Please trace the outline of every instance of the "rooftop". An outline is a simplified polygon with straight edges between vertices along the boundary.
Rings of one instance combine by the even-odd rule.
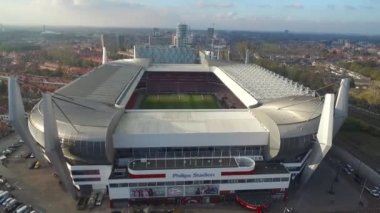
[[[310,89],[288,79],[264,68],[260,66],[253,64],[239,64],[229,63],[227,64],[218,64],[217,66],[222,70],[232,79],[251,94],[255,99],[260,101],[290,96],[313,96],[313,91]]]
[[[231,133],[254,132],[267,132],[254,117],[246,110],[234,110],[228,109],[230,110],[137,110],[127,111],[121,119],[118,126],[115,131],[115,134],[122,132],[126,134],[169,134],[192,133]]]
[[[148,71],[155,72],[153,71],[162,72],[168,71],[183,72],[209,72],[209,67],[205,65],[201,64],[160,64],[154,63],[156,64],[151,64],[151,66],[147,67],[147,71]]]
[[[251,110],[254,111],[261,111],[265,113],[269,116],[279,125],[284,124],[288,124],[304,122],[316,118],[320,116],[322,111],[323,103],[318,97],[304,96],[292,96],[290,97],[286,97],[273,100],[266,102],[261,106]]]
[[[255,174],[285,174],[289,173],[288,171],[282,164],[278,163],[270,163],[256,162],[255,169]]]
[[[113,62],[102,65],[96,68],[87,74],[80,77],[71,83],[57,91],[56,93],[71,97],[77,97],[84,98],[95,101],[110,104],[115,104],[116,100],[122,92],[124,88],[128,86],[132,82],[134,78],[138,74],[141,69],[141,66],[123,61]]]

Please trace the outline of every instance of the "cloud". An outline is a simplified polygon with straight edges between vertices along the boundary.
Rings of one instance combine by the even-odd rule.
[[[261,4],[257,5],[259,8],[272,8],[272,6],[268,4]]]
[[[85,8],[100,7],[108,8],[117,7],[127,7],[132,8],[143,7],[144,5],[133,1],[125,0],[33,0],[32,2],[36,5],[46,7],[54,6],[57,7],[81,7]]]
[[[331,10],[335,10],[336,9],[336,5],[332,4],[329,4],[328,3],[327,8]]]
[[[236,20],[237,18],[237,13],[235,12],[229,11],[231,12],[224,12],[215,14],[216,21],[217,20]]]
[[[373,6],[364,5],[360,7],[367,10],[372,10],[377,9]]]
[[[345,5],[344,8],[346,10],[352,10],[350,11],[355,10],[356,10],[356,7],[355,7],[351,5]]]
[[[291,4],[285,5],[285,7],[292,9],[304,9],[304,5],[299,3],[293,3]]]
[[[197,7],[202,8],[207,8],[218,9],[222,9],[233,8],[234,6],[234,4],[230,2],[223,2],[213,3],[202,1],[197,1],[196,4]]]

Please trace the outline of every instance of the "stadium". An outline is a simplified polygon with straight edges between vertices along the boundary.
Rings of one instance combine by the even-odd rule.
[[[214,62],[200,51],[200,63],[160,63],[150,58],[138,58],[106,62],[83,76],[51,94],[44,94],[42,100],[36,104],[26,119],[19,87],[16,78],[9,78],[9,112],[12,125],[40,161],[51,164],[65,187],[74,197],[86,195],[92,191],[103,190],[107,192],[112,206],[122,206],[128,203],[166,203],[173,204],[212,203],[234,200],[244,207],[251,209],[265,208],[275,199],[285,199],[290,182],[296,179],[306,182],[330,148],[334,134],[338,131],[347,116],[348,94],[348,80],[343,80],[336,100],[333,93],[321,97],[314,91],[257,65],[226,62]]]

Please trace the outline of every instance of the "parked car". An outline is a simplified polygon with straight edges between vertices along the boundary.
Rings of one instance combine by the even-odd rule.
[[[4,200],[1,204],[2,206],[6,206],[9,202],[13,200],[13,198],[12,197],[8,197],[8,198]]]
[[[9,150],[13,152],[17,149],[11,146],[7,148]]]
[[[18,142],[14,143],[9,147],[13,147],[16,148],[21,146],[22,144]]]
[[[40,163],[41,162],[37,161],[34,166],[34,169],[36,169],[40,168]]]
[[[4,198],[5,196],[6,198],[10,196],[6,196],[10,194],[9,193],[8,191],[3,191],[5,192],[0,193],[0,200]],[[1,201],[0,204],[2,203]]]
[[[2,151],[2,155],[3,154],[6,156],[12,153],[12,151],[10,149],[6,149]]]
[[[37,162],[38,161],[34,160],[33,161],[29,163],[28,168],[30,169],[34,169],[35,165]]]
[[[77,205],[77,210],[85,210],[87,206],[88,198],[86,197],[83,197],[79,198]]]
[[[4,184],[7,190],[10,191],[14,190],[14,187],[10,184],[7,182]]]
[[[12,200],[11,200],[5,204],[5,208],[7,209],[8,207],[16,203],[18,201],[16,199],[12,198]]]
[[[22,202],[18,202],[16,199],[15,201],[8,204],[5,209],[6,212],[12,212],[15,208],[16,207],[20,205],[21,203]]]
[[[380,187],[378,186],[374,186],[374,189],[378,191],[380,194]]]
[[[103,201],[104,193],[103,192],[99,192],[97,196],[95,205],[97,206],[101,206]]]
[[[19,205],[15,210],[16,213],[21,213],[25,211],[28,207],[26,204],[21,204],[23,205]]]
[[[20,202],[16,202],[16,203],[12,205],[5,210],[8,212],[13,212],[20,206],[24,205],[24,204]]]
[[[349,164],[347,162],[346,167],[352,174],[354,171],[353,167]]]
[[[25,159],[29,158],[32,153],[33,152],[26,151],[28,152],[24,152],[20,155]]]
[[[345,173],[345,174],[350,175],[352,174],[349,169],[345,167],[343,170]]]
[[[95,205],[97,193],[96,192],[92,192],[88,200],[88,201],[87,205],[89,209],[92,209]]]
[[[0,198],[0,204],[4,202],[6,199],[10,198],[11,195],[8,193],[6,194]]]

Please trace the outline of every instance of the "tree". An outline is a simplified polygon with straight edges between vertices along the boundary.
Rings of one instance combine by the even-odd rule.
[[[4,80],[0,80],[0,96],[4,96],[3,95],[5,96],[7,93],[7,85]]]

